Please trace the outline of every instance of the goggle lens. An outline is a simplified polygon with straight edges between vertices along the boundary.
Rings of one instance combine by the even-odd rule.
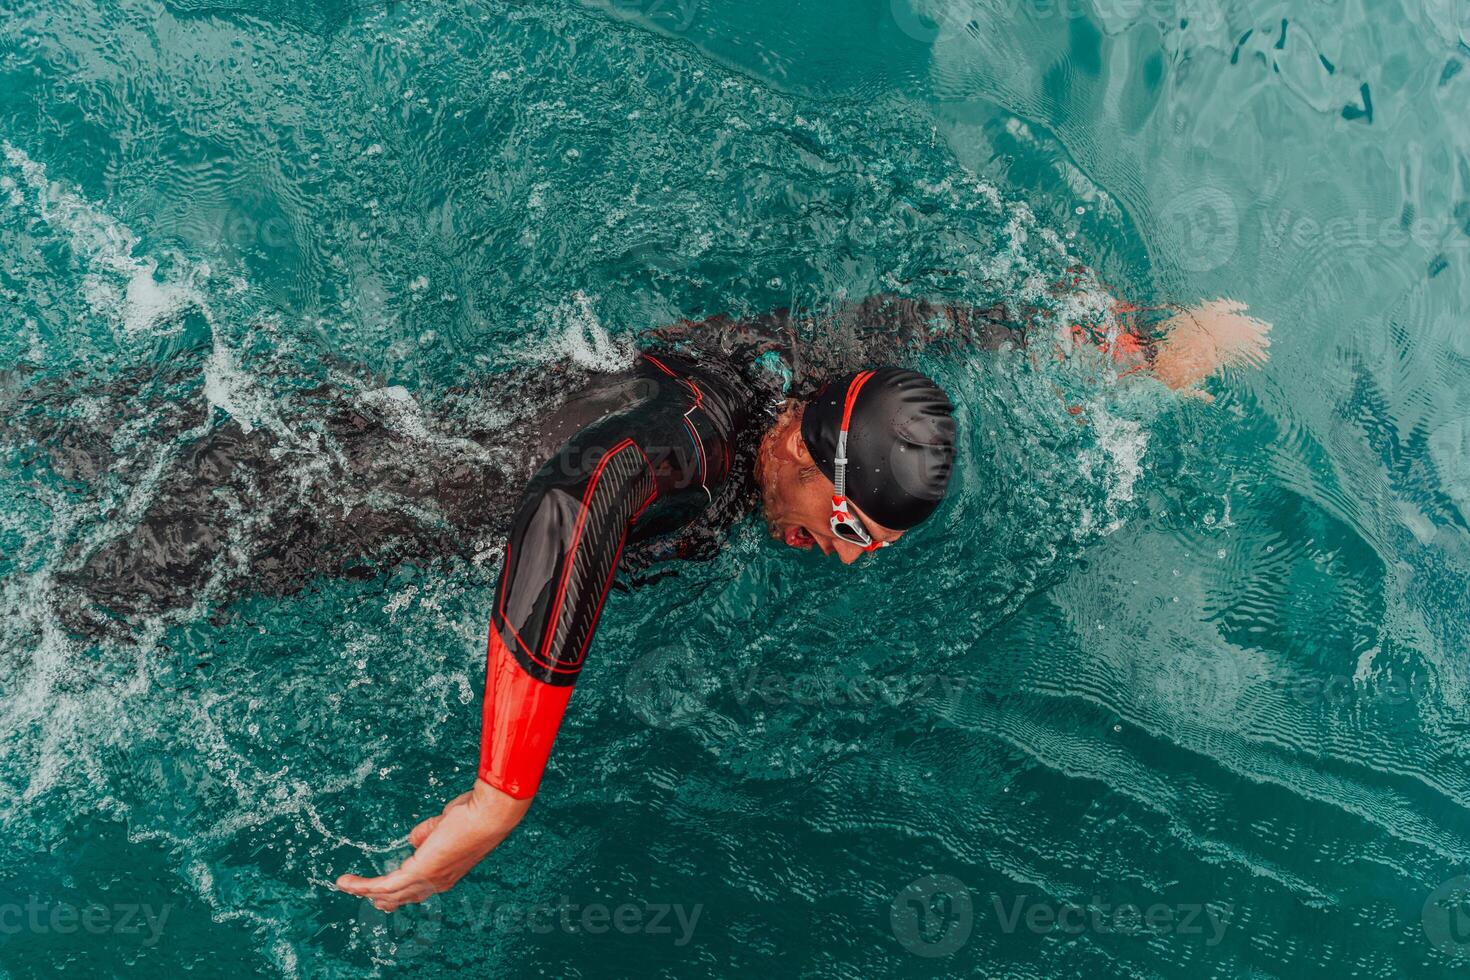
[[[868,551],[887,546],[888,542],[875,542],[868,530],[856,516],[847,511],[845,499],[837,498],[837,504],[829,525],[834,535],[844,541],[861,547]]]

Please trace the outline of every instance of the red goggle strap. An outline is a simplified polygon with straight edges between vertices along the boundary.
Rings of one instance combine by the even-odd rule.
[[[850,383],[845,396],[844,410],[834,459],[835,473],[834,486],[838,497],[845,496],[846,445],[851,416],[858,395],[862,388],[875,372],[865,371],[856,375]]]
[[[846,393],[844,411],[840,431],[845,434],[849,428],[851,416],[857,396],[866,382],[874,376],[875,372],[871,371],[864,371],[855,376]]]

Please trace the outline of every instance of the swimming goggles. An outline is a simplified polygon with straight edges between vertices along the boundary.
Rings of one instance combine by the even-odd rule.
[[[847,436],[852,412],[858,394],[865,383],[874,375],[874,371],[865,371],[855,376],[848,387],[834,461],[835,470],[834,479],[833,511],[830,520],[830,527],[833,534],[841,540],[858,546],[869,552],[888,546],[888,541],[875,541],[860,519],[850,511],[845,493]]]

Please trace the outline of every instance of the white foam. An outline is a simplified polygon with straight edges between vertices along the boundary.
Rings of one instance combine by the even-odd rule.
[[[1149,442],[1149,432],[1136,420],[1115,417],[1099,402],[1095,401],[1088,406],[1086,415],[1097,437],[1097,447],[1081,454],[1080,465],[1084,476],[1093,480],[1100,480],[1105,494],[1105,505],[1108,521],[1101,532],[1108,535],[1123,525],[1123,507],[1134,500],[1136,484],[1143,474],[1142,464]],[[1090,512],[1084,520],[1084,526],[1092,523]]]
[[[133,334],[146,331],[173,333],[183,328],[178,316],[191,309],[208,310],[200,285],[209,275],[209,267],[204,264],[184,267],[182,278],[169,282],[160,282],[156,276],[157,264],[151,259],[140,260],[127,283],[120,315],[124,334]],[[169,325],[166,331],[155,329]]]
[[[204,371],[205,380],[203,391],[208,404],[227,413],[248,433],[271,417],[270,398],[254,382],[253,378],[240,368],[233,353],[215,337],[211,353],[205,364]]]
[[[361,392],[356,398],[359,402],[380,412],[385,423],[395,431],[425,445],[436,446],[478,461],[487,462],[494,460],[494,454],[478,443],[466,438],[434,431],[433,421],[409,391],[401,386],[389,386]]]
[[[34,363],[38,363],[45,359],[45,345],[41,338],[38,325],[35,320],[26,317],[24,322],[27,345],[27,358]]]
[[[1356,664],[1353,679],[1354,683],[1359,685],[1366,684],[1373,674],[1373,662],[1375,658],[1381,651],[1380,645],[1375,645],[1361,653]]]
[[[38,218],[68,238],[70,249],[88,267],[83,279],[83,296],[90,309],[102,316],[124,335],[143,333],[168,334],[183,329],[178,316],[189,309],[207,309],[201,287],[211,272],[206,264],[192,264],[177,255],[175,278],[163,282],[158,279],[158,262],[151,257],[134,255],[140,241],[129,229],[80,196],[48,178],[46,168],[9,142],[0,141],[5,160],[21,173],[21,183],[30,190],[29,204]],[[27,196],[7,177],[8,203],[17,208],[27,205]]]
[[[601,323],[593,308],[594,299],[580,290],[551,311],[551,318],[555,326],[551,336],[533,347],[517,352],[524,359],[542,363],[567,358],[578,366],[591,371],[614,372],[632,365],[635,353],[632,343],[616,341]]]

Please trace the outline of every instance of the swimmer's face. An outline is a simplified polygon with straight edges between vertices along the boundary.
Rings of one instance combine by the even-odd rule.
[[[834,536],[830,527],[834,485],[817,467],[801,436],[799,412],[785,412],[762,441],[757,475],[763,499],[764,516],[772,536],[790,546],[806,550],[816,547],[829,556],[836,555],[845,565],[854,562],[865,553],[863,548]],[[849,500],[849,506],[861,520],[875,540],[893,542],[902,537],[903,532],[887,529],[875,522]]]

